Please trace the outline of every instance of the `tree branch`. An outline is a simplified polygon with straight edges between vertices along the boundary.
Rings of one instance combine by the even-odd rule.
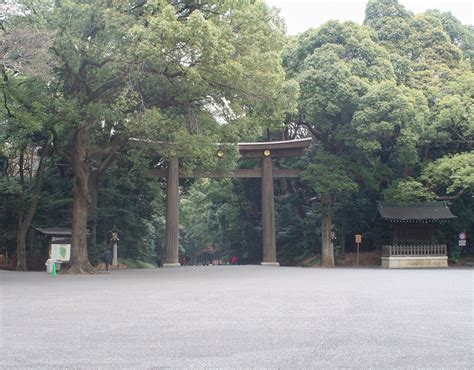
[[[450,196],[447,195],[443,196],[439,196],[435,199],[440,200],[455,200],[459,198],[465,193],[465,189],[461,189],[457,194]]]
[[[70,156],[64,151],[60,144],[58,135],[55,129],[53,128],[51,128],[49,129],[53,136],[53,146],[55,151],[66,161],[70,164],[72,164],[72,160]]]
[[[123,134],[119,134],[114,140],[108,143],[101,147],[92,148],[87,151],[87,156],[90,157],[102,157],[102,158],[115,154],[115,153],[122,144],[128,139],[128,135]]]
[[[123,83],[124,79],[122,78],[114,78],[106,82],[96,89],[89,94],[88,99],[89,101],[93,101],[99,98],[105,93],[109,90],[115,87],[118,87]]]

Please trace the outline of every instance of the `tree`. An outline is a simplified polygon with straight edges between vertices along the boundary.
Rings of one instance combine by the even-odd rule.
[[[377,43],[386,48],[389,53],[389,57],[394,67],[398,82],[414,89],[421,89],[427,98],[430,105],[434,104],[446,83],[455,78],[457,69],[462,65],[463,53],[458,44],[453,43],[449,35],[446,31],[439,17],[431,13],[414,15],[408,11],[396,0],[373,0],[368,3],[364,23],[374,30]]]
[[[229,129],[219,129],[216,116],[228,121],[259,119],[270,121],[275,117],[275,101],[283,81],[283,71],[278,61],[283,39],[278,18],[262,2],[214,2],[146,1],[125,3],[121,1],[94,2],[69,0],[55,3],[38,11],[39,2],[18,2],[24,6],[30,6],[33,11],[24,13],[46,27],[52,35],[51,51],[56,67],[54,76],[45,87],[51,94],[49,109],[58,119],[53,129],[55,150],[71,163],[74,174],[74,200],[73,207],[71,272],[95,272],[88,260],[86,237],[87,214],[94,213],[94,204],[101,176],[112,161],[118,149],[129,136],[139,134],[146,137],[175,143],[184,156],[206,158],[213,150],[213,143],[223,138],[236,140],[240,125],[229,125]]]
[[[464,25],[455,17],[449,12],[442,12],[438,10],[428,10],[426,14],[437,18],[441,21],[444,31],[449,35],[451,42],[462,50],[466,58],[470,60],[471,68],[474,68],[474,29],[472,25]]]
[[[454,199],[466,192],[471,193],[474,189],[474,151],[448,155],[428,164],[424,169],[422,175],[422,179],[427,182],[428,187],[440,194],[447,194],[440,199]]]
[[[37,109],[37,104],[31,102],[45,96],[38,89],[42,85],[38,76],[49,71],[51,66],[47,65],[47,58],[42,59],[46,52],[49,38],[44,34],[27,26],[10,34],[4,30],[0,39],[0,69],[2,77],[1,83],[4,109],[0,117],[3,122],[1,136],[3,140],[0,149],[3,153],[7,153],[10,158],[10,169],[5,169],[4,173],[11,182],[16,183],[16,193],[18,201],[16,205],[17,220],[18,224],[16,239],[17,270],[27,270],[26,249],[26,238],[39,202],[44,176],[46,161],[50,153],[51,142],[46,130],[45,112]],[[14,189],[10,183],[10,190]]]
[[[331,210],[335,193],[358,191],[360,184],[372,184],[373,190],[378,188],[388,165],[397,164],[402,167],[417,163],[416,145],[426,122],[426,101],[422,95],[411,89],[397,86],[395,82],[395,73],[386,50],[375,42],[370,29],[351,23],[329,22],[316,30],[310,30],[300,36],[297,45],[287,52],[285,61],[289,76],[297,80],[300,86],[299,117],[293,117],[292,122],[307,128],[315,138],[316,143],[306,170],[301,178],[308,181],[320,195],[322,218],[322,266],[334,266],[334,255],[331,244],[332,214]]]
[[[7,193],[13,192],[16,199],[15,213],[17,214],[17,221],[16,250],[17,262],[16,269],[23,271],[27,269],[26,251],[26,237],[39,202],[44,177],[45,167],[47,159],[50,154],[50,142],[49,138],[39,131],[35,131],[35,126],[21,123],[21,113],[16,116],[12,113],[16,110],[11,104],[9,107],[10,116],[4,121],[8,126],[4,134],[4,141],[0,149],[3,153],[9,157],[9,168],[5,168],[5,178],[10,182]]]

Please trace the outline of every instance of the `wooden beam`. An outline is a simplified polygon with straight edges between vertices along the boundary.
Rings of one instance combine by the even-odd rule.
[[[171,267],[180,266],[179,261],[179,183],[179,179],[178,175],[179,171],[179,167],[178,158],[175,157],[170,159],[169,167],[167,171],[168,173],[167,196],[166,219],[166,238],[165,240],[166,256],[164,267]]]
[[[270,157],[276,158],[277,157],[291,157],[304,156],[305,152],[305,148],[289,148],[285,149],[266,149],[271,151]],[[247,158],[260,158],[265,157],[263,153],[265,151],[262,149],[250,149],[248,150],[240,150],[240,157]]]
[[[237,145],[241,157],[267,157],[262,153],[266,150],[269,150],[271,154],[269,156],[274,157],[286,157],[303,156],[306,150],[310,145],[313,139],[309,138],[305,138],[303,139],[267,142],[240,143],[230,144],[215,144],[216,150],[221,147],[224,151],[225,146],[230,145]],[[131,146],[148,149],[147,155],[149,156],[154,154],[159,155],[160,150],[159,149],[164,147],[169,149],[174,148],[178,153],[180,150],[178,144],[143,139],[131,138],[128,142]]]
[[[244,143],[239,143],[239,150],[244,151],[251,150],[249,151],[258,150],[263,150],[267,149],[272,150],[280,149],[303,148],[307,148],[311,144],[312,140],[311,138],[306,138],[302,139],[291,140],[281,141],[262,142]]]
[[[242,178],[258,178],[262,177],[262,172],[261,168],[256,168],[252,169],[238,169],[227,172],[215,171],[217,170],[209,171],[194,171],[191,173],[180,172],[179,177],[182,178],[221,178],[225,177]],[[299,177],[301,170],[299,169],[293,169],[273,168],[273,177],[288,178],[294,178]],[[168,169],[154,169],[148,171],[145,176],[149,178],[168,178]]]
[[[262,159],[262,191],[261,195],[262,221],[263,257],[262,265],[270,265],[274,266],[278,265],[276,254],[276,243],[275,220],[274,200],[273,181],[273,169],[271,157],[266,157]]]

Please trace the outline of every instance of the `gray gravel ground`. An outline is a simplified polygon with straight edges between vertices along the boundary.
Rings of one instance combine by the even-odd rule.
[[[209,266],[172,269],[128,270],[90,276],[50,276],[44,272],[0,272],[1,285],[0,368],[282,368],[474,368],[473,347],[473,269],[425,270],[342,269],[309,269],[285,267],[237,266]]]

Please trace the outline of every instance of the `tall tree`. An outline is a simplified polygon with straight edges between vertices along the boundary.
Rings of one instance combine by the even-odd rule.
[[[410,89],[396,86],[395,74],[387,52],[376,43],[370,29],[351,23],[329,22],[315,30],[310,30],[300,36],[296,45],[287,51],[285,61],[289,77],[298,81],[300,86],[299,115],[292,118],[293,124],[304,126],[314,135],[316,145],[302,178],[311,183],[320,195],[322,218],[322,266],[334,266],[334,255],[331,242],[332,214],[331,209],[335,193],[339,192],[356,191],[361,183],[370,183],[377,190],[385,168],[391,161],[405,166],[416,162],[416,144],[425,123],[426,102],[420,94]]]
[[[18,201],[16,209],[18,223],[16,241],[17,270],[27,270],[26,247],[26,238],[39,202],[44,176],[46,161],[50,153],[51,142],[46,130],[48,121],[46,112],[40,108],[45,95],[41,90],[43,85],[42,76],[48,75],[52,67],[46,53],[51,39],[41,26],[35,27],[21,21],[17,28],[8,30],[2,25],[0,32],[0,66],[3,109],[0,112],[2,123],[0,134],[2,141],[0,151],[10,156],[10,168],[4,172],[12,183],[17,183],[16,192]],[[2,21],[8,20],[10,15],[6,11]],[[9,7],[15,8],[12,2]]]
[[[239,126],[230,124],[228,129],[220,129],[216,120],[249,122],[252,118],[271,120],[275,113],[274,102],[282,85],[283,71],[278,60],[283,41],[279,19],[261,1],[243,2],[119,1],[94,2],[77,0],[67,0],[40,7],[41,2],[19,1],[22,6],[32,10],[23,13],[46,26],[53,36],[50,50],[56,64],[55,75],[47,85],[53,96],[50,107],[59,120],[53,129],[55,148],[72,166],[74,174],[74,200],[73,207],[71,272],[95,272],[88,259],[86,233],[88,212],[93,213],[100,177],[120,146],[131,134],[174,142],[182,155],[190,157],[211,157],[213,143],[223,138],[236,140]],[[171,151],[167,155],[177,155]]]
[[[42,120],[43,116],[28,104],[24,105],[23,100],[27,95],[34,96],[36,84],[21,76],[12,76],[11,70],[4,70],[3,88],[5,112],[2,118],[3,122],[1,136],[3,140],[0,146],[0,152],[9,157],[8,168],[5,168],[4,175],[10,183],[10,190],[14,185],[17,201],[16,210],[18,223],[16,241],[17,270],[27,270],[26,247],[26,239],[40,199],[46,163],[51,151],[51,142]],[[20,100],[15,98],[21,96]]]

